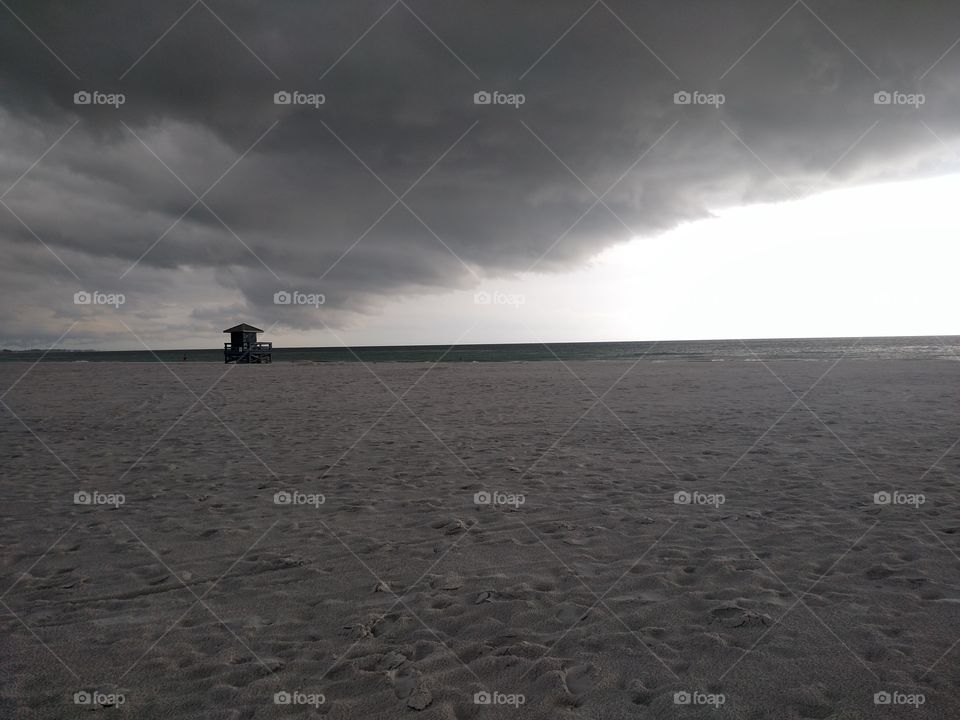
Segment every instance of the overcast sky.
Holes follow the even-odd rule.
[[[341,3],[105,0],[65,3],[5,0],[0,5],[0,285],[5,311],[0,319],[0,345],[13,348],[49,346],[139,348],[127,326],[155,347],[216,346],[221,328],[243,320],[271,329],[271,338],[287,344],[473,342],[960,332],[959,299],[943,269],[957,260],[954,178],[960,171],[960,3],[667,0],[662,2],[362,0]],[[276,103],[277,92],[298,93],[291,104]],[[482,92],[499,93],[491,103],[476,103]],[[120,293],[123,305],[96,304]]]

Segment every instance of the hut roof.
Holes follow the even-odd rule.
[[[224,333],[245,332],[251,332],[260,333],[264,332],[263,330],[255,327],[246,323],[242,323],[227,329],[223,331]]]

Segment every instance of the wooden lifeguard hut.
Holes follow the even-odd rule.
[[[258,363],[272,363],[272,342],[259,342],[256,335],[264,331],[246,323],[242,323],[222,331],[230,334],[230,342],[224,344],[224,355],[225,363],[247,364]]]

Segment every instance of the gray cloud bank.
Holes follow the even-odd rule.
[[[125,322],[141,327],[178,329],[182,337],[239,317],[296,328],[343,327],[357,313],[373,313],[390,297],[474,286],[483,278],[528,270],[553,271],[574,267],[610,244],[708,216],[711,208],[792,198],[836,186],[932,175],[956,170],[960,54],[960,8],[956,3],[703,1],[625,2],[446,2],[420,0],[336,3],[268,2],[42,2],[9,0],[0,29],[0,241],[6,261],[0,271],[5,307],[0,337],[7,346],[44,345],[82,318],[74,343],[107,344],[124,333],[72,298],[82,288],[125,293]],[[280,289],[324,294],[323,308],[275,305]],[[80,90],[125,96],[122,106],[74,104]],[[474,103],[479,91],[524,95],[522,106]],[[324,95],[324,104],[275,104],[279,91]],[[876,92],[893,92],[890,104],[877,104]],[[676,92],[701,93],[678,105]],[[723,94],[723,104],[700,104],[712,95]]]

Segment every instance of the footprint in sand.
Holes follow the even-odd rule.
[[[407,707],[419,711],[424,709],[432,703],[433,697],[431,691],[418,671],[408,668],[393,669],[386,673],[388,680],[392,683],[396,696],[400,699],[406,699]]]
[[[595,674],[596,668],[590,664],[584,664],[571,667],[565,671],[565,682],[568,689],[573,695],[580,695],[585,693],[595,687]]]
[[[430,526],[435,529],[442,530],[445,535],[450,535],[457,534],[464,532],[468,529],[468,525],[458,518],[449,518],[451,519],[434,522]]]
[[[865,573],[866,577],[871,580],[883,580],[895,574],[895,570],[882,564],[880,565],[869,568]]]
[[[478,593],[474,598],[474,604],[479,604],[489,602],[493,602],[496,597],[496,592],[492,590],[485,590]]]
[[[435,576],[431,578],[431,587],[436,590],[444,590],[449,591],[456,590],[464,586],[463,578],[455,574],[448,574],[441,576]]]
[[[407,661],[407,657],[401,653],[392,651],[384,655],[377,664],[377,669],[387,671],[396,669],[402,666]]]
[[[565,624],[576,623],[582,622],[588,616],[588,610],[577,605],[563,604],[557,612],[555,616],[559,621]]]
[[[400,668],[387,671],[386,676],[393,686],[396,696],[401,699],[408,697],[416,686],[419,678],[418,672],[411,668]]]
[[[717,607],[710,612],[711,618],[711,622],[720,622],[724,627],[731,628],[750,626],[770,625],[773,619],[768,615],[752,610],[742,608],[736,605]]]
[[[355,624],[342,626],[342,632],[348,636],[357,639],[372,638],[375,634],[375,629],[377,624],[377,620],[372,620],[365,622],[359,622]]]

